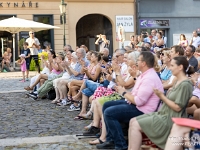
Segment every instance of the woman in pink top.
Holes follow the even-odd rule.
[[[100,54],[96,52],[92,52],[91,55],[91,62],[89,66],[88,67],[84,67],[84,64],[82,64],[83,68],[82,66],[82,73],[85,73],[85,75],[83,79],[88,79],[94,81],[96,81],[98,78],[101,72],[101,67],[99,63],[100,59],[101,61],[101,56]],[[71,89],[70,93],[73,95],[76,95],[72,98],[75,100],[79,100],[81,95],[81,91],[80,93],[79,91],[77,95],[77,89],[78,91],[84,82],[84,80],[72,80],[74,81],[70,82],[70,89]]]
[[[22,62],[18,63],[21,65],[21,71],[23,76],[23,80],[22,78],[21,82],[25,82],[25,78],[26,64],[25,56],[26,55],[22,54],[18,57],[20,57],[20,61]]]
[[[42,79],[43,84],[45,80],[51,80],[53,79],[62,72],[63,69],[61,65],[60,65],[61,63],[64,59],[65,58],[63,54],[62,56],[61,54],[56,57],[55,52],[51,50],[51,51],[48,52],[48,59],[49,63],[45,62],[44,62],[46,67],[47,65],[50,71],[51,69],[51,73],[49,74],[40,74],[36,81],[30,86],[24,88],[24,89],[30,91],[28,90],[33,90],[33,89],[39,82],[40,84]],[[45,61],[44,59],[43,61]]]

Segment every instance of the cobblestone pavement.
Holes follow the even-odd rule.
[[[68,112],[67,109],[69,107],[59,107],[54,105],[50,103],[52,101],[45,99],[46,100],[35,101],[29,98],[25,98],[25,91],[23,91],[23,87],[29,85],[29,82],[22,83],[18,81],[21,74],[15,75],[11,73],[3,75],[0,72],[0,103],[1,101],[0,110],[0,140],[5,139],[16,138],[35,137],[58,136],[73,135],[82,133],[84,126],[88,125],[92,121],[90,120],[75,121],[73,118],[78,115],[79,112]],[[96,149],[88,144],[88,139],[82,140],[69,141],[67,138],[65,142],[44,143],[38,144],[24,143],[16,146],[12,146],[12,144],[9,146],[0,146],[0,150],[3,149],[37,149]],[[16,91],[22,91],[20,92],[14,92]]]

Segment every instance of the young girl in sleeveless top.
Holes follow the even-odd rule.
[[[22,54],[18,57],[20,57],[20,61],[19,64],[21,65],[21,69],[23,78],[24,79],[20,81],[22,82],[25,82],[25,75],[26,67],[26,63],[25,56],[26,58],[25,54]]]

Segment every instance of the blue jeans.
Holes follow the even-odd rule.
[[[100,86],[103,86],[99,84],[101,83],[98,83],[91,80],[85,80],[85,82],[86,88],[82,90],[82,93],[88,97],[92,96],[97,88]]]
[[[120,122],[129,123],[130,119],[143,114],[143,112],[139,111],[136,107],[136,106],[132,104],[130,106],[123,98],[122,100],[112,101],[107,102],[103,105],[103,109],[102,109],[107,132],[106,141],[114,141],[116,150],[117,149],[125,149],[128,147],[122,131],[121,125]]]

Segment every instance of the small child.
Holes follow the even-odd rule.
[[[6,51],[3,55],[2,66],[2,72],[10,72],[9,65],[10,67],[10,62],[9,57],[7,52]]]
[[[28,76],[29,78],[29,74],[30,62],[30,49],[28,47],[28,43],[26,42],[23,43],[23,48],[25,48],[21,51],[22,52],[20,53],[25,55],[26,67],[26,81],[30,80],[29,79]]]
[[[24,79],[20,81],[22,82],[25,82],[25,75],[26,67],[26,63],[25,56],[26,58],[25,54],[22,54],[18,57],[20,57],[20,61],[19,64],[21,65],[21,69],[23,78]]]

